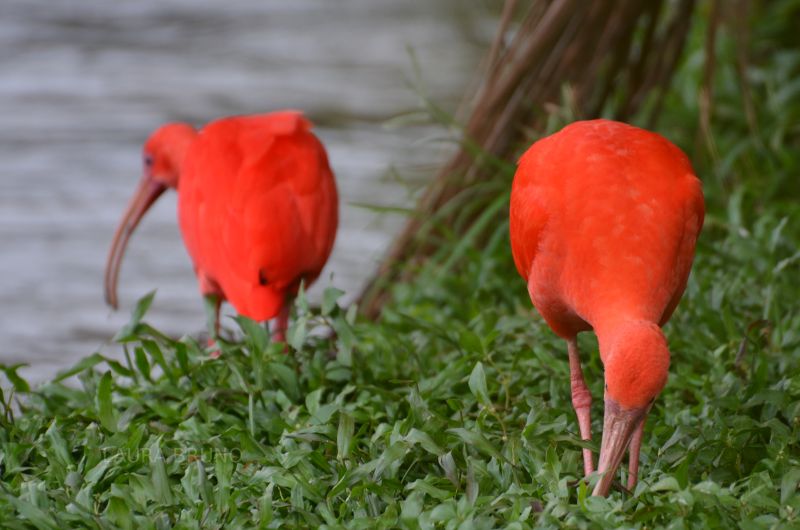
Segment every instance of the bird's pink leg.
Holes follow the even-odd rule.
[[[581,366],[576,336],[567,340],[570,370],[570,377],[572,397],[572,403],[575,410],[579,425],[580,435],[583,440],[591,440],[591,429],[590,410],[592,398],[583,376]],[[594,471],[593,458],[591,449],[583,448],[584,467],[585,475],[589,475]]]
[[[646,418],[646,414],[635,430],[630,442],[629,451],[629,470],[628,475],[627,488],[629,491],[633,491],[638,480],[639,459],[641,446]]]

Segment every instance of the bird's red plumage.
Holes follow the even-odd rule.
[[[515,264],[526,282],[533,305],[557,334],[570,340],[580,331],[595,329],[600,343],[600,353],[606,367],[606,382],[613,397],[626,406],[642,406],[665,384],[670,352],[658,327],[667,322],[685,289],[705,211],[702,190],[686,156],[678,148],[659,135],[626,124],[605,120],[575,122],[557,133],[535,143],[521,158],[512,189],[510,212],[510,234]]]
[[[576,334],[592,328],[597,334],[605,375],[603,434],[598,469],[600,476],[592,494],[605,496],[626,450],[630,453],[628,488],[635,487],[644,422],[656,398],[666,384],[670,359],[668,344],[660,326],[667,322],[685,289],[704,215],[703,192],[686,156],[678,148],[659,135],[626,124],[605,120],[576,122],[532,145],[520,160],[512,188],[510,211],[510,236],[516,268],[527,282],[530,299],[553,330],[567,340],[572,398],[582,439],[591,440],[591,394],[583,377]],[[591,475],[594,467],[591,451],[583,450],[584,472]]]
[[[669,318],[685,288],[693,257],[695,242],[703,222],[704,210],[701,187],[686,156],[676,147],[659,135],[625,124],[604,120],[575,122],[557,133],[537,142],[521,157],[513,185],[510,210],[510,226],[512,250],[518,271],[526,280],[533,303],[555,332],[568,338],[585,329],[613,326],[614,322],[623,319],[640,319],[662,324]]]
[[[186,247],[194,263],[203,292],[219,290],[240,313],[256,320],[267,320],[276,316],[287,296],[295,293],[301,280],[311,282],[319,275],[332,249],[338,221],[338,200],[335,182],[323,146],[310,130],[311,125],[299,112],[285,111],[268,114],[226,118],[211,123],[201,130],[189,148],[183,162],[178,189],[179,223]]]

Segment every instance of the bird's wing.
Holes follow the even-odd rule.
[[[192,173],[198,207],[194,224],[197,231],[204,236],[197,244],[203,262],[222,287],[231,303],[242,313],[262,316],[270,312],[276,297],[304,277],[318,275],[331,250],[337,222],[337,201],[335,185],[321,144],[310,132],[310,123],[297,112],[283,112],[265,115],[229,118],[212,123],[201,132],[187,171]]]
[[[674,271],[676,286],[659,322],[663,326],[668,321],[678,304],[685,290],[692,265],[696,243],[703,225],[705,216],[704,199],[700,180],[691,173],[685,176],[685,184],[679,191],[680,203],[684,205],[684,225],[680,240]]]
[[[264,119],[259,116],[251,118],[256,122],[242,129],[239,141],[246,156],[238,172],[236,198],[233,202],[240,211],[230,217],[231,227],[242,221],[238,234],[243,241],[270,242],[251,246],[245,261],[250,265],[242,272],[250,276],[254,269],[280,283],[289,283],[301,276],[308,279],[319,274],[331,250],[338,220],[338,199],[334,181],[324,149],[319,141],[310,131],[311,124],[298,113],[288,112],[270,115],[263,125],[255,120]]]
[[[537,178],[542,172],[541,165],[549,150],[548,138],[535,143],[536,149],[530,149],[521,157],[512,187],[510,206],[510,235],[513,258],[519,274],[528,282],[532,265],[536,257],[548,219],[548,207],[554,191],[546,179]]]

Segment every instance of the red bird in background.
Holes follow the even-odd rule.
[[[580,331],[595,330],[605,373],[605,412],[597,482],[593,495],[606,495],[626,449],[630,448],[628,489],[635,487],[645,419],[655,399],[666,383],[670,358],[667,342],[661,328],[669,319],[685,289],[704,215],[704,202],[701,186],[684,152],[661,136],[626,124],[606,120],[579,121],[533,144],[520,160],[513,184],[510,207],[510,237],[516,267],[527,283],[531,301],[555,333],[567,340],[573,402],[582,439],[591,439],[590,407],[592,399],[582,374],[576,337]],[[583,449],[584,471],[589,476],[594,468],[591,450]]]
[[[336,185],[323,145],[310,130],[312,124],[297,111],[282,111],[267,114],[222,118],[198,131],[186,124],[172,123],[160,127],[147,140],[143,148],[144,174],[115,234],[106,265],[105,292],[107,304],[117,308],[116,284],[123,255],[130,236],[147,210],[166,189],[178,189],[178,219],[184,243],[193,262],[201,293],[211,302],[214,337],[219,334],[219,312],[221,301],[228,300],[239,313],[258,321],[277,319],[274,334],[275,340],[284,341],[290,306],[302,280],[307,286],[319,276],[332,250],[338,222],[338,201]]]

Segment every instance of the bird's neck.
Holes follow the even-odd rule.
[[[639,342],[642,337],[658,342],[665,341],[663,333],[658,325],[652,321],[631,316],[617,316],[592,324],[598,340],[601,359],[606,362],[609,356],[619,349],[621,343]]]
[[[646,320],[631,320],[617,323],[612,327],[602,328],[597,333],[600,346],[600,352],[604,367],[606,387],[606,396],[628,409],[645,407],[656,396],[660,393],[667,381],[670,362],[670,354],[666,340],[661,329],[656,323]]]
[[[173,166],[178,174],[182,174],[183,167],[185,158],[191,144],[197,136],[197,133],[194,129],[187,126],[186,128],[181,131],[182,133],[174,139],[170,146],[170,156]]]

